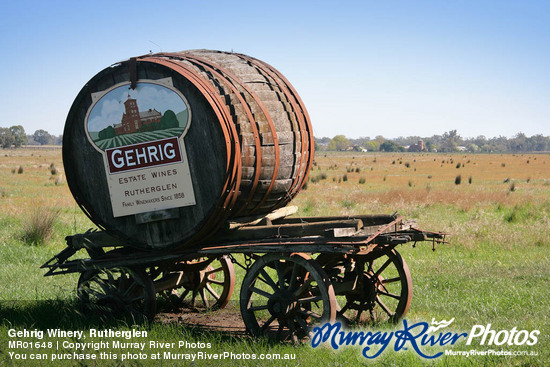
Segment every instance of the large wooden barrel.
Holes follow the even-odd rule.
[[[95,224],[121,239],[128,246],[162,249],[198,245],[222,226],[228,219],[266,213],[285,205],[297,194],[305,182],[313,161],[314,143],[310,120],[304,105],[294,88],[280,72],[264,62],[242,54],[203,50],[195,50],[175,53],[152,54],[133,58],[113,65],[100,72],[87,83],[75,99],[67,118],[63,139],[63,158],[68,184],[77,203]]]

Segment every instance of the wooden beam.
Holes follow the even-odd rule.
[[[327,221],[313,223],[301,223],[277,225],[257,226],[242,227],[236,230],[220,233],[214,238],[212,238],[212,242],[231,241],[239,241],[258,240],[270,238],[298,237],[313,236],[321,236],[325,235],[325,231],[337,228],[354,228],[356,232],[363,227],[362,221],[358,219],[345,220]]]
[[[280,208],[268,214],[250,217],[245,217],[236,219],[231,221],[227,223],[226,228],[231,230],[240,228],[244,226],[249,226],[256,225],[263,221],[264,221],[268,224],[273,221],[289,216],[296,213],[299,207],[296,206],[289,206]]]

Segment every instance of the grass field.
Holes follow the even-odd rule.
[[[403,365],[468,366],[546,366],[550,364],[550,289],[550,154],[498,155],[397,153],[393,154],[355,153],[318,153],[307,186],[292,203],[299,206],[299,215],[308,216],[381,213],[390,214],[396,211],[409,218],[416,218],[420,228],[450,233],[451,244],[440,245],[434,253],[430,244],[408,245],[398,248],[410,268],[414,286],[413,300],[407,319],[409,323],[455,318],[449,330],[453,332],[470,332],[473,326],[491,324],[492,330],[539,330],[538,343],[533,346],[474,347],[458,343],[452,350],[498,350],[527,351],[537,356],[444,356],[429,362],[411,350],[395,352],[388,349],[376,360],[365,360],[359,348],[347,347],[335,351],[328,347],[311,348],[307,343],[299,346],[251,338],[240,333],[207,330],[179,323],[177,317],[143,323],[127,320],[103,320],[80,313],[75,297],[76,276],[68,275],[44,278],[39,266],[63,248],[65,236],[83,232],[93,226],[74,202],[65,182],[60,149],[36,150],[2,150],[0,160],[0,315],[0,365],[47,365],[51,362],[10,359],[8,344],[10,329],[43,330],[47,329],[82,330],[112,328],[116,330],[143,330],[149,332],[146,341],[171,342],[210,343],[210,347],[184,346],[177,353],[204,351],[212,353],[276,353],[294,355],[296,359],[275,361],[209,360],[194,361],[195,366],[220,365],[335,366],[352,365],[399,366]],[[34,218],[53,219],[53,232],[42,245],[34,243],[27,224]],[[161,365],[150,357],[162,349],[147,344],[143,352],[149,356],[147,360],[83,362],[90,365]],[[140,353],[138,349],[108,349],[104,351],[120,355],[124,352]],[[190,361],[163,360],[162,365],[191,365]],[[238,288],[229,307],[237,314]],[[17,353],[28,354],[41,352],[21,348]],[[375,330],[392,330],[392,325],[381,325]],[[59,338],[45,337],[41,342],[56,342]],[[77,365],[76,361],[66,360],[60,365]],[[243,273],[238,271],[237,278],[242,279]],[[101,341],[99,337],[85,341]]]

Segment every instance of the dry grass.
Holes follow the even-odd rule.
[[[33,211],[30,217],[24,223],[23,228],[22,241],[30,245],[41,245],[46,243],[51,237],[54,231],[54,225],[60,214],[60,209],[51,209],[40,206],[37,206]]]
[[[318,193],[323,192],[322,200],[327,203],[339,202],[345,199],[356,200],[368,212],[383,210],[391,210],[408,211],[419,206],[425,207],[436,204],[455,205],[464,210],[469,210],[474,207],[498,204],[513,205],[523,202],[545,200],[548,196],[548,180],[550,176],[550,154],[527,155],[417,154],[332,153],[321,153],[316,156],[315,176],[325,172],[328,180],[310,184],[307,191],[300,193],[296,200],[297,204],[314,203],[319,204]],[[344,209],[338,212],[338,206],[323,205],[329,211],[320,214],[346,214]],[[348,176],[348,182],[339,179],[344,175]],[[462,177],[460,184],[455,184],[458,176]],[[357,185],[360,179],[364,179],[363,184]]]

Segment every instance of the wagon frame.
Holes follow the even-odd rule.
[[[76,292],[81,303],[88,310],[109,314],[121,312],[154,317],[158,293],[171,302],[212,310],[225,307],[232,295],[236,281],[234,263],[247,270],[241,285],[240,310],[246,329],[254,335],[266,335],[281,339],[297,340],[307,335],[313,324],[338,320],[348,323],[358,323],[388,321],[395,322],[407,314],[412,298],[412,280],[408,266],[396,249],[398,245],[412,242],[431,241],[434,251],[436,244],[445,242],[445,234],[415,229],[415,223],[396,215],[365,215],[329,217],[287,217],[285,207],[271,214],[227,224],[226,228],[200,245],[169,250],[155,251],[133,248],[105,231],[91,231],[66,237],[67,247],[41,267],[48,269],[46,276],[73,273],[81,273]],[[87,251],[89,258],[72,258],[81,250]]]

